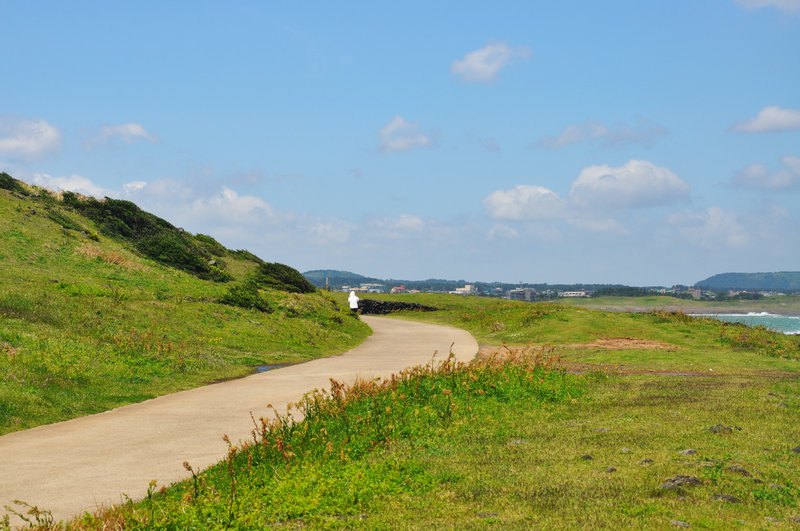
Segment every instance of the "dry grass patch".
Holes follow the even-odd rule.
[[[87,243],[85,243],[76,249],[76,253],[87,258],[100,260],[110,264],[120,266],[130,270],[140,270],[144,268],[140,264],[130,261],[120,254],[115,252],[105,251],[94,245]]]

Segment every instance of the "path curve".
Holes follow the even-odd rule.
[[[249,439],[253,427],[250,412],[257,418],[274,415],[265,405],[271,403],[283,414],[287,403],[296,402],[309,390],[329,387],[329,378],[350,383],[357,377],[384,377],[408,367],[428,363],[436,350],[441,358],[446,357],[453,342],[453,351],[460,361],[473,360],[479,345],[468,332],[454,328],[394,319],[365,316],[361,318],[375,331],[364,343],[345,353],[230,381],[168,395],[89,416],[0,436],[0,516],[6,511],[2,508],[17,499],[51,511],[57,521],[105,506],[123,502],[125,494],[136,500],[144,496],[151,480],[156,480],[159,486],[172,484],[189,476],[181,464],[186,460],[194,467],[203,469],[225,458],[227,447],[221,438],[225,433],[234,441]]]

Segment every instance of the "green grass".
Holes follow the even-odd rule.
[[[683,522],[695,528],[765,528],[775,522],[790,526],[800,513],[800,361],[783,350],[797,345],[797,338],[663,312],[632,315],[568,307],[430,295],[401,298],[445,308],[441,313],[403,313],[408,317],[464,326],[486,341],[539,338],[549,346],[519,348],[509,364],[495,358],[457,369],[415,370],[382,387],[368,381],[347,392],[335,387],[331,397],[311,396],[303,404],[308,419],[295,425],[273,421],[244,446],[233,443],[228,459],[191,480],[162,490],[154,486],[146,500],[73,521],[71,528],[260,528],[266,526],[390,529],[672,528]],[[648,349],[621,351],[554,346],[623,333],[679,345],[656,355]],[[694,376],[617,373],[621,359],[643,368],[697,372]],[[594,371],[574,375],[553,365],[561,354],[568,369],[573,361],[595,360]],[[680,475],[697,477],[698,484],[674,489],[660,487]],[[709,428],[719,425],[731,428],[715,434]],[[698,359],[711,371],[694,369]]]
[[[260,528],[277,521],[298,525],[345,527],[361,522],[361,515],[398,496],[432,495],[454,476],[430,471],[424,465],[425,457],[452,452],[444,438],[448,433],[459,433],[501,410],[523,403],[533,409],[577,398],[583,391],[583,379],[549,367],[551,359],[524,356],[501,362],[496,360],[466,366],[452,362],[411,370],[385,382],[365,381],[350,387],[335,385],[330,393],[308,395],[298,407],[305,420],[297,425],[285,419],[261,422],[250,441],[231,444],[227,460],[186,482],[158,491],[155,486],[146,500],[140,504],[124,506],[101,516],[85,516],[75,525],[96,528],[116,522],[130,528]]]
[[[470,331],[482,345],[551,345],[569,361],[599,364],[622,364],[640,369],[736,372],[752,369],[796,370],[800,356],[800,336],[789,336],[713,320],[666,312],[634,313],[603,311],[552,303],[529,303],[488,298],[430,294],[413,295],[386,295],[373,297],[416,302],[441,308],[439,312],[401,312],[397,317],[459,327]],[[576,348],[572,345],[588,345],[602,338],[635,338],[664,343],[670,346],[669,350],[637,349],[614,351],[598,348]],[[344,300],[345,294],[335,293],[334,297]]]
[[[274,310],[271,314],[216,303],[232,285],[201,279],[142,257],[133,244],[101,235],[92,221],[62,207],[57,201],[28,196],[21,199],[0,188],[0,381],[0,434],[93,413],[175,391],[252,373],[252,365],[302,361],[347,350],[367,337],[369,329],[322,292],[301,295],[267,288],[260,292]],[[236,283],[255,273],[260,264],[242,253],[226,256],[224,264]],[[62,228],[47,212],[58,212],[86,231]]]

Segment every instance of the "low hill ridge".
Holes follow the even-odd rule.
[[[696,287],[714,290],[745,290],[791,292],[800,292],[800,272],[779,272],[739,273],[724,273],[714,275],[696,283]]]

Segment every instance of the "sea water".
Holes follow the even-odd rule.
[[[800,334],[800,316],[788,316],[772,314],[765,312],[753,312],[746,314],[705,314],[704,316],[709,317],[723,321],[744,323],[749,326],[757,326],[761,325],[771,330],[788,334]]]

